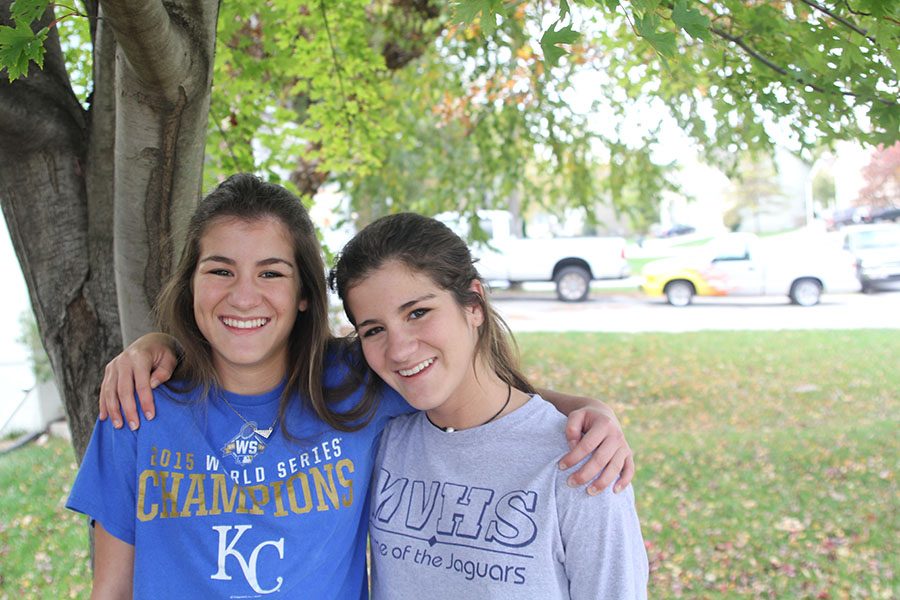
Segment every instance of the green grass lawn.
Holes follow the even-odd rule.
[[[88,598],[90,590],[88,536],[87,520],[63,508],[76,472],[73,449],[69,443],[56,438],[41,445],[32,444],[10,454],[0,456],[0,568],[0,599],[39,598]]]
[[[519,341],[529,376],[542,386],[600,396],[614,404],[637,456],[638,474],[634,485],[651,567],[650,598],[898,598],[898,500],[897,469],[900,458],[900,375],[897,368],[900,338],[896,331],[823,332],[711,332],[676,334],[522,334]],[[85,597],[89,582],[85,522],[62,508],[75,471],[70,447],[53,440],[0,458],[0,598],[46,598]]]
[[[520,335],[519,340],[530,378],[544,386],[608,398],[622,420],[636,455],[638,473],[634,486],[652,570],[651,598],[898,598],[898,508],[897,469],[900,458],[900,372],[900,335],[895,331],[820,332],[711,332],[676,334],[588,334]]]

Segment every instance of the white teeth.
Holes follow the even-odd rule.
[[[414,375],[420,372],[424,369],[431,365],[435,360],[434,358],[430,358],[422,362],[409,369],[401,369],[397,372],[402,376],[407,377]]]
[[[261,327],[267,323],[269,319],[265,318],[260,318],[248,320],[241,320],[230,318],[222,318],[222,322],[227,326],[239,329],[248,329]]]

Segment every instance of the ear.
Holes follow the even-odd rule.
[[[300,312],[304,312],[307,310],[308,306],[308,301],[305,297],[301,297],[301,298],[298,304],[298,311]]]
[[[474,304],[465,308],[467,315],[476,328],[481,326],[484,322],[485,316],[482,306],[478,304]],[[469,286],[469,291],[476,293],[483,299],[485,298],[485,291],[482,282],[478,279],[473,279]]]

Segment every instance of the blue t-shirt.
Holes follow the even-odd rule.
[[[114,429],[110,423],[97,423],[66,506],[99,521],[110,534],[135,546],[134,593],[135,598],[255,598],[279,592],[284,598],[367,598],[365,561],[367,500],[373,462],[381,432],[389,418],[412,410],[399,395],[385,386],[375,418],[363,429],[349,433],[334,430],[319,420],[305,402],[292,401],[286,417],[288,431],[302,442],[289,442],[284,435],[284,424],[278,423],[268,440],[240,417],[257,424],[256,430],[268,428],[277,414],[282,387],[254,397],[213,390],[208,400],[198,400],[199,391],[182,392],[166,385],[153,392],[158,415],[138,430]],[[360,389],[336,406],[337,411],[346,411],[360,400]],[[331,380],[344,367],[331,365],[325,378]]]

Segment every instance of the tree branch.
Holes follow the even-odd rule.
[[[861,28],[825,7],[811,0],[801,0],[801,1],[814,9],[824,13],[828,15],[836,21],[855,32],[864,37],[877,46],[877,42],[873,37],[869,36],[867,31]]]
[[[752,58],[774,71],[787,78],[791,79],[797,83],[809,87],[818,92],[825,94],[838,94],[844,96],[858,98],[861,96],[853,92],[836,89],[826,89],[814,83],[807,81],[770,60],[755,50],[740,37],[732,35],[719,28],[710,27],[710,32],[733,43],[739,47]],[[871,96],[871,100],[876,101],[887,106],[893,106],[895,103],[885,99]]]
[[[4,77],[0,78],[0,140],[16,140],[17,148],[20,152],[28,152],[50,144],[84,144],[85,114],[70,85],[57,32],[54,28],[49,34],[45,46],[44,66],[42,70],[33,64],[29,67],[28,76],[11,83]],[[0,24],[9,25],[7,18],[10,0],[0,0]],[[47,10],[37,25],[46,26],[53,18],[53,10]]]
[[[118,44],[139,80],[146,85],[159,90],[171,101],[177,94],[178,86],[188,79],[192,65],[190,45],[181,26],[177,26],[161,0],[101,0],[101,16],[111,24],[116,34]]]
[[[871,17],[872,13],[863,11],[855,10],[850,4],[848,0],[844,0],[844,3],[850,13],[859,16]],[[886,14],[881,17],[893,23],[900,25],[900,20],[894,18]]]

